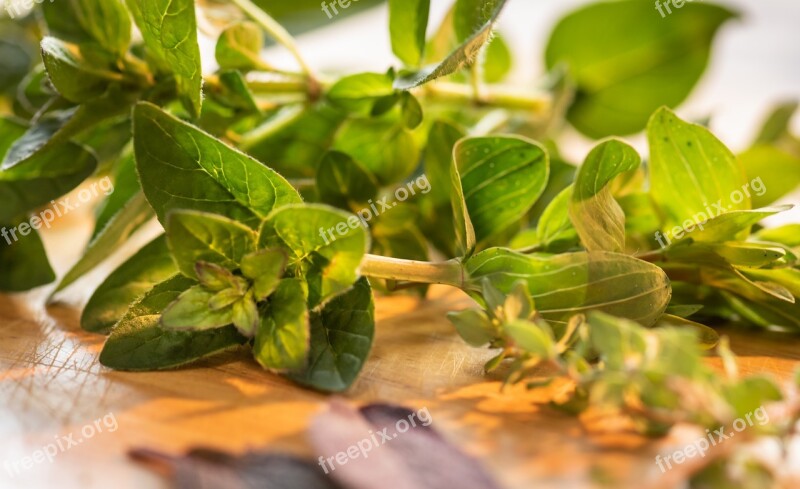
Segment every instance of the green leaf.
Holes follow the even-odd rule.
[[[482,242],[496,235],[521,219],[538,199],[546,186],[549,174],[549,165],[547,153],[540,145],[521,137],[507,136],[492,136],[488,137],[466,138],[458,142],[454,149],[454,157],[459,173],[469,217],[475,232],[476,241]]]
[[[763,229],[756,233],[754,237],[761,241],[781,243],[782,244],[791,247],[795,247],[800,246],[800,224],[789,224],[768,229]]]
[[[252,158],[228,146],[191,125],[181,121],[151,104],[140,103],[134,111],[134,145],[137,167],[145,195],[162,223],[171,209],[189,209],[222,215],[255,228],[274,209],[283,205],[302,202],[299,194],[283,177]]]
[[[64,289],[93,269],[111,255],[116,250],[143,224],[153,217],[153,213],[142,193],[137,193],[107,224],[97,236],[92,239],[82,257],[64,276],[54,290],[53,294]]]
[[[346,122],[337,134],[334,148],[349,155],[373,174],[381,185],[388,185],[400,181],[406,177],[417,167],[420,157],[420,149],[414,137],[401,121],[397,121],[390,118],[376,119],[352,119]]]
[[[228,307],[241,300],[244,296],[243,292],[235,288],[230,288],[217,292],[212,296],[208,303],[208,307],[213,311],[219,311]]]
[[[363,204],[377,195],[379,189],[375,177],[347,154],[336,151],[329,151],[324,156],[319,166],[316,178],[316,185],[321,201],[348,210],[352,204]]]
[[[259,315],[256,303],[253,297],[252,292],[248,292],[243,298],[233,304],[232,311],[232,317],[234,325],[241,334],[247,337],[255,337],[259,322]]]
[[[503,81],[511,71],[512,65],[512,54],[509,46],[502,36],[495,34],[490,43],[486,49],[483,71],[485,81],[489,83],[498,83]]]
[[[735,15],[723,7],[700,3],[687,3],[678,15],[680,20],[662,19],[651,3],[633,0],[589,4],[569,14],[557,24],[550,37],[545,55],[548,71],[565,62],[577,87],[575,101],[569,109],[568,120],[581,132],[594,138],[635,133],[644,128],[650,115],[661,105],[675,107],[687,97],[702,75],[708,62],[712,40],[721,25]]]
[[[109,275],[95,291],[84,308],[81,317],[81,326],[84,330],[103,333],[109,331],[114,324],[124,315],[131,303],[153,288],[157,284],[175,275],[178,271],[177,267],[168,250],[165,237],[161,235],[149,243]]]
[[[333,105],[352,112],[365,113],[370,111],[377,100],[395,94],[392,85],[392,78],[386,74],[374,73],[361,73],[339,79],[327,92],[327,98]]]
[[[241,266],[242,274],[253,281],[253,291],[257,301],[263,301],[274,291],[278,284],[285,269],[287,262],[286,254],[282,250],[274,249],[266,249],[245,256],[241,262]]]
[[[720,337],[716,330],[702,324],[678,316],[665,313],[659,320],[656,326],[661,327],[671,326],[688,329],[694,331],[701,346],[705,349],[710,349],[716,347],[720,340]],[[668,311],[673,307],[671,306]]]
[[[498,8],[498,4],[502,3],[495,0],[456,0],[454,8],[454,15],[453,20],[456,37],[459,43],[463,43],[469,39],[487,23],[492,21],[495,12]]]
[[[113,181],[113,190],[98,206],[95,212],[96,217],[95,224],[91,239],[94,240],[106,227],[109,223],[136,195],[141,193],[141,189],[136,172],[135,162],[132,151],[127,150],[116,163],[111,176],[107,177],[109,182]]]
[[[755,140],[754,146],[777,143],[789,133],[791,121],[800,104],[796,101],[791,101],[780,104],[776,106],[767,118]]]
[[[752,179],[749,186],[753,207],[757,208],[769,205],[797,189],[800,184],[800,158],[774,146],[764,145],[758,145],[747,150],[738,157],[744,168],[747,176]]]
[[[256,359],[264,368],[278,370],[291,370],[301,368],[306,360],[309,349],[310,336],[309,325],[309,313],[307,308],[308,288],[305,282],[301,279],[284,279],[279,284],[274,293],[270,298],[268,307],[262,316],[258,326],[253,352]]]
[[[540,218],[535,231],[536,233],[537,243],[546,249],[559,243],[563,243],[567,246],[578,243],[578,236],[569,215],[570,203],[572,200],[573,186],[570,185],[559,193],[549,204],[543,212]]]
[[[197,36],[197,25],[195,15],[195,8],[193,0],[125,0],[142,35],[149,54],[159,62],[161,69],[174,74],[178,92],[185,108],[195,117],[200,115],[202,100],[202,81],[201,59]]]
[[[67,143],[50,147],[37,153],[20,164],[8,170],[0,171],[0,200],[3,204],[0,208],[0,222],[12,222],[26,213],[55,199],[66,194],[81,183],[95,171],[96,161],[93,155],[81,146],[71,143]],[[60,208],[73,207],[75,202],[73,198],[67,197],[56,204]],[[45,209],[42,214],[54,214],[54,209]]]
[[[393,53],[404,63],[409,66],[415,67],[420,64],[424,52],[426,32],[430,8],[430,0],[389,0],[389,26]]]
[[[208,291],[219,292],[229,290],[235,290],[239,296],[243,296],[245,292],[247,284],[245,283],[240,287],[241,282],[245,282],[240,277],[236,277],[230,270],[214,263],[200,261],[195,264],[194,268],[197,279]]]
[[[256,233],[246,226],[222,216],[194,211],[174,210],[167,215],[166,232],[168,246],[181,272],[188,277],[197,278],[195,266],[198,262],[208,262],[233,270],[239,268],[242,258],[256,250]]]
[[[431,184],[431,191],[428,196],[438,205],[445,204],[449,205],[451,197],[451,167],[453,163],[453,148],[458,141],[465,136],[464,132],[455,125],[445,120],[436,120],[431,126],[424,155],[425,171]]]
[[[418,99],[408,92],[404,92],[401,96],[403,120],[407,128],[412,130],[420,126],[423,121],[423,110]]]
[[[304,370],[290,374],[290,378],[300,383],[322,391],[339,392],[346,390],[354,382],[364,365],[369,354],[374,336],[374,302],[369,282],[366,278],[360,278],[351,289],[324,305],[323,310],[312,313],[310,349],[307,363]]]
[[[672,224],[680,224],[689,219],[700,222],[694,217],[704,215],[704,220],[719,214],[711,207],[720,206],[727,211],[749,210],[751,206],[750,194],[744,191],[748,186],[742,167],[730,150],[705,127],[684,122],[668,109],[662,107],[650,119],[647,132],[650,149],[650,179],[653,198]]]
[[[771,264],[783,258],[787,255],[786,251],[781,247],[767,244],[757,243],[735,242],[723,242],[710,244],[713,251],[730,263],[735,266],[760,268]]]
[[[450,197],[454,220],[456,240],[458,244],[457,250],[464,256],[468,256],[472,254],[476,246],[476,234],[473,223],[472,223],[466,201],[463,187],[463,183],[456,157],[451,158],[450,169]],[[457,142],[453,150],[455,154],[458,143]]]
[[[369,236],[359,219],[354,215],[322,205],[305,204],[282,207],[274,212],[265,222],[261,232],[260,247],[267,247],[266,238],[271,236],[291,251],[288,268],[301,277],[305,277],[309,285],[309,306],[314,307],[325,300],[350,288],[359,276],[357,271],[363,257],[369,250]]]
[[[721,214],[706,221],[699,220],[691,222],[690,226],[676,227],[667,234],[672,237],[685,240],[690,238],[697,242],[716,242],[736,240],[748,234],[750,227],[770,216],[790,210],[794,206],[788,205],[751,210],[732,211]],[[686,232],[685,237],[680,231]]]
[[[617,316],[634,320],[644,325],[652,325],[668,305],[671,295],[670,282],[663,270],[654,265],[629,256],[609,252],[569,253],[557,255],[523,255],[506,249],[492,248],[479,253],[467,260],[465,265],[469,278],[469,289],[473,295],[479,292],[481,281],[486,278],[503,293],[509,293],[518,280],[525,280],[538,311],[547,321],[566,322],[572,315],[592,310],[598,310]]]
[[[25,236],[21,235],[19,228],[20,221],[15,224],[18,239],[13,239],[8,232],[9,226],[0,226],[0,271],[0,292],[23,292],[51,282],[57,277],[51,267],[44,247],[40,237],[38,231],[29,229]]]
[[[216,294],[201,285],[196,285],[183,292],[163,310],[160,323],[163,328],[169,330],[183,330],[200,331],[219,328],[234,323],[234,313],[231,307],[219,309],[212,309],[209,304]]]
[[[546,359],[553,357],[555,348],[554,340],[550,334],[533,322],[518,320],[505,324],[503,327],[504,331],[513,341],[518,348],[539,358]]]
[[[264,38],[262,30],[257,24],[247,21],[242,21],[227,27],[220,36],[216,45],[215,54],[216,59],[221,69],[229,69],[246,71],[257,70],[268,70],[269,66],[259,57],[264,45]]]
[[[394,83],[395,88],[401,90],[409,90],[460,70],[474,61],[481,49],[490,39],[495,22],[506,3],[506,0],[486,0],[480,5],[476,5],[474,0],[467,2],[461,2],[465,5],[472,4],[476,10],[464,9],[461,15],[463,20],[468,18],[474,21],[483,21],[480,25],[467,26],[462,20],[463,29],[462,34],[466,34],[466,28],[470,30],[469,36],[441,62],[410,73],[406,73],[396,79]]]
[[[482,347],[496,339],[496,334],[489,319],[484,311],[479,309],[467,309],[462,311],[448,313],[447,318],[453,323],[458,333],[467,344],[476,347]]]
[[[607,251],[620,252],[625,249],[625,214],[612,195],[609,185],[618,176],[638,169],[641,163],[641,159],[636,150],[624,142],[612,139],[604,142],[594,148],[590,153],[579,170],[574,186],[569,212],[571,220],[577,231],[585,248],[589,251]]]
[[[240,335],[233,326],[204,331],[173,331],[160,328],[160,313],[180,295],[194,284],[192,280],[182,276],[176,276],[157,285],[130,307],[114,329],[105,344],[99,358],[102,365],[119,370],[129,370],[136,371],[175,368],[236,347],[246,342],[246,338]]]
[[[131,20],[124,3],[120,0],[73,0],[59,3],[44,2],[42,6],[44,17],[51,35],[73,42],[79,43],[91,41],[121,58],[127,50],[131,39]]]
[[[90,61],[85,59],[77,46],[68,44],[58,39],[51,37],[45,37],[41,42],[42,58],[50,80],[57,91],[66,99],[76,103],[81,103],[100,96],[104,93],[112,81],[119,81],[123,78],[121,74],[97,68]]]

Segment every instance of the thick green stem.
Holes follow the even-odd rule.
[[[524,110],[531,111],[545,117],[552,109],[552,98],[549,94],[519,91],[515,91],[503,88],[488,87],[482,90],[477,99],[471,86],[448,82],[436,82],[425,86],[421,92],[424,96],[440,101],[450,101],[454,103],[473,104],[509,109]]]
[[[362,260],[360,270],[364,276],[389,280],[431,284],[443,284],[463,288],[465,284],[465,271],[462,264],[457,260],[452,260],[436,263],[392,258],[368,254]]]
[[[231,0],[233,4],[237,5],[245,14],[258,24],[274,39],[290,51],[297,61],[303,71],[309,78],[313,82],[315,78],[313,71],[303,58],[293,37],[276,21],[264,11],[254,4],[249,0]]]

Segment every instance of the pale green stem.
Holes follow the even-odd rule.
[[[242,135],[238,145],[242,150],[247,151],[262,141],[290,124],[296,120],[301,116],[305,108],[303,104],[297,104],[283,107],[280,112],[251,131]]]
[[[429,262],[392,258],[368,254],[363,258],[360,268],[361,274],[369,277],[389,280],[431,284],[442,284],[464,289],[466,280],[464,266],[457,260],[451,260],[444,262]]]
[[[425,96],[433,97],[441,101],[450,101],[454,103],[474,104],[490,106],[497,108],[501,108],[531,111],[544,116],[548,114],[552,107],[552,99],[549,94],[517,91],[494,87],[486,87],[476,100],[472,86],[448,82],[435,82],[424,87],[421,92]]]

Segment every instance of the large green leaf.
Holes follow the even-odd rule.
[[[68,0],[60,2],[41,2],[44,16],[51,35],[76,43],[93,42],[104,49],[120,57],[127,51],[131,38],[131,21],[127,10],[122,0]]]
[[[638,169],[641,163],[641,159],[636,150],[624,142],[612,139],[604,142],[594,148],[590,153],[579,170],[574,186],[569,212],[572,221],[587,251],[607,251],[620,252],[625,249],[625,214],[612,195],[609,185],[618,175]]]
[[[98,332],[107,332],[124,314],[133,302],[156,285],[178,273],[178,269],[169,252],[164,234],[145,246],[108,276],[95,291],[84,308],[81,317],[81,327],[87,331]]]
[[[277,288],[269,300],[269,304],[262,314],[256,336],[253,352],[256,359],[263,367],[276,370],[290,370],[300,368],[306,362],[309,349],[310,334],[309,327],[309,313],[307,308],[308,288],[306,283],[301,279],[284,279],[279,284]]]
[[[283,207],[275,211],[265,222],[261,234],[259,248],[280,244],[291,250],[288,267],[295,270],[297,276],[305,278],[309,286],[309,305],[314,307],[328,298],[350,288],[358,277],[358,268],[364,255],[368,252],[370,244],[369,236],[359,217],[324,205],[303,204]]]
[[[413,72],[404,74],[396,79],[394,85],[396,89],[409,90],[437,79],[454,73],[474,62],[483,46],[491,39],[492,31],[497,18],[505,5],[507,0],[485,0],[479,5],[472,0],[464,4],[477,10],[471,12],[468,8],[464,8],[463,18],[469,18],[482,23],[470,26],[470,34],[463,42],[442,61]],[[467,25],[463,21],[461,25]]]
[[[183,292],[196,283],[192,280],[182,276],[176,276],[157,285],[130,307],[114,329],[105,344],[99,358],[101,364],[115,369],[136,371],[175,368],[236,347],[246,342],[246,338],[240,335],[233,326],[204,331],[172,331],[161,328],[159,324],[161,312]]]
[[[476,239],[479,243],[488,239],[520,220],[536,202],[546,186],[549,174],[549,165],[547,153],[540,145],[521,137],[509,136],[490,136],[462,139],[455,147],[453,151],[470,220],[474,229]]]
[[[93,173],[97,164],[93,155],[82,147],[72,143],[53,146],[38,152],[30,158],[8,170],[0,171],[0,208],[0,222],[11,222],[22,215],[71,191]],[[67,196],[63,201],[56,204],[61,209],[73,208],[76,200]],[[43,212],[55,212],[51,209]]]
[[[756,145],[738,156],[743,165],[748,179],[752,179],[749,188],[754,208],[767,206],[797,189],[800,184],[800,158],[772,145]]]
[[[389,0],[389,21],[392,49],[395,55],[408,66],[417,67],[420,63],[424,52],[426,31],[430,8],[430,0]]]
[[[152,104],[140,103],[134,111],[134,144],[137,167],[145,195],[162,223],[166,223],[166,213],[173,209],[189,209],[222,215],[255,228],[274,209],[283,205],[301,202],[300,196],[284,178],[262,164],[194,127],[166,113]]]
[[[195,117],[200,115],[202,100],[202,81],[201,59],[197,36],[197,25],[195,15],[194,0],[125,0],[141,33],[150,55],[160,63],[162,69],[174,74],[178,92],[186,109]]]
[[[493,248],[477,254],[466,262],[466,268],[470,281],[470,288],[475,294],[481,290],[481,280],[486,278],[503,293],[509,293],[518,280],[524,280],[527,284],[537,309],[545,319],[558,322],[566,322],[572,315],[592,310],[598,310],[649,325],[653,324],[667,307],[671,294],[670,283],[665,273],[657,266],[626,255],[608,252],[571,253],[556,255],[525,255],[505,249]]]
[[[704,127],[683,121],[667,108],[661,108],[650,119],[647,132],[650,149],[650,180],[653,199],[667,217],[669,224],[697,223],[718,215],[720,206],[724,211],[750,210],[751,206],[750,194],[744,191],[748,185],[742,167],[728,148]]]
[[[661,105],[675,106],[684,100],[701,77],[707,64],[712,40],[719,27],[734,15],[731,11],[715,5],[700,3],[688,3],[670,19],[662,19],[651,3],[638,0],[593,3],[569,14],[559,22],[551,34],[545,56],[547,69],[552,69],[561,63],[567,63],[578,90],[575,100],[568,113],[568,119],[580,131],[594,138],[635,133],[644,128],[650,115]]]
[[[222,216],[194,211],[176,210],[167,215],[166,232],[168,247],[180,270],[186,276],[197,279],[196,264],[201,261],[215,264],[231,270],[238,269],[244,256],[255,251],[257,236],[255,231],[237,222]]]
[[[56,277],[51,267],[45,250],[39,234],[35,229],[31,230],[24,236],[20,235],[19,226],[20,222],[16,222],[16,234],[17,239],[13,239],[8,229],[15,227],[11,225],[7,226],[0,224],[0,271],[0,291],[7,292],[22,292],[52,282]]]
[[[361,278],[352,289],[337,297],[325,305],[322,311],[311,313],[311,341],[307,364],[303,371],[290,374],[292,379],[305,385],[324,391],[340,392],[348,388],[357,377],[368,357],[374,335],[374,303],[369,281],[365,278]]]
[[[104,93],[112,81],[118,81],[122,79],[122,75],[97,67],[83,56],[78,47],[52,37],[46,37],[41,41],[42,57],[49,78],[56,90],[65,98],[73,102],[80,103],[98,97]]]

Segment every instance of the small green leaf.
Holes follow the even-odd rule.
[[[462,15],[463,19],[469,18],[475,21],[483,21],[480,25],[469,26],[470,34],[465,40],[442,61],[414,72],[404,74],[395,80],[394,87],[400,90],[409,90],[437,79],[454,73],[473,63],[483,46],[491,39],[492,31],[497,18],[505,5],[507,0],[487,0],[481,5],[475,5],[475,10],[466,9]],[[474,3],[474,0],[464,3]],[[463,21],[461,25],[466,25]]]
[[[362,205],[377,195],[379,189],[375,177],[347,154],[336,151],[329,151],[324,155],[317,172],[316,183],[320,198],[324,202],[345,209],[351,208],[351,203]]]
[[[543,212],[535,229],[537,241],[542,247],[546,249],[559,243],[563,243],[567,246],[571,244],[577,244],[579,239],[577,233],[570,219],[569,213],[570,203],[572,199],[573,187],[570,185],[559,193],[548,205]]]
[[[327,92],[327,97],[333,105],[352,112],[366,113],[370,111],[377,100],[393,95],[392,78],[386,74],[374,73],[360,73],[339,79]]]
[[[311,317],[311,340],[307,363],[303,370],[289,374],[290,378],[300,383],[322,391],[340,392],[345,390],[354,382],[365,363],[370,351],[374,335],[374,301],[369,282],[366,278],[360,278],[352,288],[324,305],[321,311],[315,311]]]
[[[751,148],[738,156],[745,170],[747,176],[751,179],[748,191],[751,195],[753,207],[757,208],[767,206],[797,189],[800,184],[800,156],[793,155],[777,147],[768,145],[759,145]]]
[[[160,323],[163,328],[171,330],[183,330],[200,331],[219,328],[233,323],[234,315],[232,308],[227,308],[214,310],[208,305],[215,294],[200,285],[196,285],[183,292],[163,310]]]
[[[192,116],[196,117],[200,115],[202,100],[202,81],[201,59],[197,36],[197,25],[195,15],[195,8],[193,0],[126,0],[127,5],[141,33],[148,52],[157,63],[162,70],[174,74],[178,91],[184,106]]]
[[[230,288],[221,291],[212,296],[208,303],[208,305],[211,311],[219,311],[226,308],[243,299],[244,293],[236,288]],[[234,323],[236,322],[235,311],[234,312]],[[239,329],[240,333],[243,330]]]
[[[698,215],[698,221],[688,220],[683,227],[677,226],[667,234],[671,237],[676,237],[680,235],[682,239],[691,239],[697,242],[719,242],[739,239],[749,234],[749,229],[767,217],[793,209],[792,205],[785,205],[752,210],[729,211],[705,221],[702,215]],[[681,234],[681,230],[685,235]]]
[[[565,62],[577,86],[577,93],[568,113],[568,120],[584,134],[597,139],[613,135],[624,135],[637,132],[644,128],[650,115],[661,105],[675,107],[687,97],[701,77],[708,62],[712,40],[722,24],[734,16],[732,12],[720,6],[696,2],[687,4],[679,11],[680,21],[662,18],[651,3],[633,0],[589,4],[571,13],[557,24],[550,37],[545,53],[546,67],[550,70]]]
[[[789,134],[791,121],[797,111],[799,104],[796,100],[777,105],[767,118],[755,140],[754,145],[767,144],[773,144],[778,142]]]
[[[234,325],[241,334],[247,337],[255,337],[259,322],[259,315],[256,303],[253,297],[252,292],[248,292],[242,299],[233,304],[232,313],[232,317]]]
[[[486,49],[483,71],[485,81],[489,83],[498,83],[503,81],[511,71],[512,65],[512,54],[509,46],[503,37],[496,33],[489,44]]]
[[[612,139],[604,142],[594,148],[587,157],[580,169],[576,178],[569,211],[570,217],[587,251],[607,251],[620,252],[625,249],[625,215],[619,204],[614,200],[609,185],[617,176],[639,169],[641,159],[635,149],[621,141]]]
[[[182,293],[194,284],[192,280],[182,276],[176,276],[155,286],[143,297],[130,307],[118,324],[105,344],[99,358],[101,364],[119,370],[131,370],[136,371],[175,368],[236,347],[246,342],[246,338],[242,337],[233,326],[205,331],[172,331],[161,328],[159,324],[160,313]]]
[[[542,359],[550,359],[554,354],[554,340],[549,332],[542,328],[534,322],[517,320],[506,324],[503,327],[504,332],[513,340],[516,346],[525,352]]]
[[[419,65],[422,58],[425,46],[425,40],[430,8],[430,0],[389,0],[389,15],[390,21],[389,25],[393,52],[402,62],[409,66],[415,67]]]
[[[106,332],[124,315],[130,304],[150,290],[157,284],[175,275],[178,271],[177,267],[168,250],[165,237],[161,235],[145,246],[108,276],[95,291],[84,308],[81,317],[81,327],[85,330],[93,332]]]
[[[199,261],[195,263],[194,268],[197,279],[205,288],[211,291],[223,291],[231,287],[236,288],[236,278],[231,271],[217,264],[203,261]],[[244,289],[241,293],[243,296]]]
[[[272,250],[268,249],[246,255],[241,262],[241,269],[244,276],[254,281],[253,290],[256,301],[261,301],[265,299],[274,291],[278,284],[285,269],[287,262],[287,256],[282,250],[276,249]]]
[[[309,329],[309,313],[306,305],[308,297],[308,287],[302,279],[283,279],[270,299],[268,308],[262,313],[260,322],[258,326],[253,352],[256,359],[264,368],[278,370],[290,370],[300,368],[306,360],[309,349],[310,334]]]
[[[286,204],[302,202],[299,194],[283,177],[247,155],[228,146],[193,126],[177,119],[151,104],[139,103],[134,111],[134,144],[137,168],[145,195],[162,223],[171,209],[188,209],[219,214],[256,228],[272,210]]]
[[[648,125],[647,133],[650,150],[650,177],[653,199],[672,224],[680,224],[689,219],[697,221],[696,216],[703,216],[707,219],[717,214],[719,206],[726,211],[751,210],[751,200],[748,192],[744,192],[748,185],[742,167],[730,150],[705,127],[684,122],[667,108],[661,108],[652,117]]]
[[[42,58],[50,80],[57,91],[65,98],[73,102],[80,103],[100,96],[106,91],[110,82],[122,80],[121,74],[97,68],[87,60],[85,60],[77,46],[68,44],[58,39],[51,37],[45,37],[41,42]]]
[[[453,151],[470,220],[474,229],[476,240],[482,242],[496,235],[521,219],[539,198],[547,183],[549,172],[549,165],[547,153],[540,145],[521,137],[509,136],[492,136],[488,137],[467,138],[458,142]]]
[[[423,122],[423,110],[418,100],[417,100],[411,93],[405,92],[401,95],[403,119],[407,128],[412,130],[418,127]]]
[[[248,21],[236,22],[224,30],[220,36],[216,45],[215,56],[220,68],[246,71],[255,70],[266,70],[270,68],[260,57],[260,53],[264,45],[264,38],[262,30],[257,24]]]
[[[431,184],[431,191],[428,196],[438,205],[449,204],[451,196],[451,177],[450,170],[453,163],[453,148],[458,141],[465,136],[465,133],[452,123],[442,120],[436,120],[431,126],[424,155],[425,171]]]
[[[476,347],[482,347],[496,339],[496,333],[492,327],[491,322],[484,311],[477,309],[468,309],[457,312],[452,312],[447,314],[448,319],[453,323],[458,333],[466,343]]]
[[[239,268],[242,258],[256,250],[256,233],[249,228],[237,222],[221,216],[201,212],[175,210],[167,216],[166,229],[167,241],[171,252],[181,272],[188,277],[197,279],[196,265],[199,261],[213,263],[232,270]]]
[[[259,244],[265,246],[264,237],[272,232],[279,242],[291,251],[288,268],[299,276],[305,277],[309,285],[309,304],[312,308],[330,297],[349,289],[358,277],[357,271],[363,257],[369,248],[369,236],[357,216],[322,205],[303,204],[283,207],[275,211],[265,222]]]

